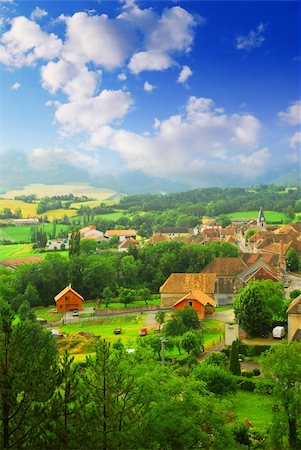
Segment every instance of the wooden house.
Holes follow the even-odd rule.
[[[70,283],[69,285],[54,297],[54,298],[56,305],[57,312],[63,312],[75,310],[82,310],[82,306],[84,299],[82,296],[73,289],[72,288]]]
[[[289,306],[287,310],[288,318],[288,341],[301,341],[301,294],[293,300]]]
[[[199,317],[202,321],[207,315],[212,315],[216,306],[216,301],[203,292],[199,290],[195,290],[190,292],[185,295],[179,300],[174,304],[173,308],[177,310],[182,309],[188,306],[192,308],[197,311]]]

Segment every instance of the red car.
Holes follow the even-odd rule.
[[[140,336],[146,336],[147,334],[147,329],[148,328],[144,327],[140,329]]]

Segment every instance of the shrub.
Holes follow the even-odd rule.
[[[237,385],[235,376],[233,375],[227,370],[215,365],[202,364],[197,366],[193,371],[194,374],[197,379],[205,382],[209,391],[221,395],[226,393],[233,392],[237,390]]]
[[[247,379],[243,377],[237,377],[237,383],[240,389],[243,390],[247,391],[252,392],[256,389],[256,385],[254,381]]]
[[[241,375],[244,377],[249,378],[253,377],[254,373],[253,374],[253,370],[249,371],[245,370],[242,370]]]
[[[252,370],[254,371],[253,372],[254,376],[259,376],[261,374],[260,369],[256,368]]]
[[[227,357],[225,353],[221,352],[212,352],[205,360],[203,364],[215,365],[226,369],[228,367],[229,363],[228,357]]]
[[[230,353],[230,346],[224,346],[221,350],[222,354],[223,352],[229,359]]]

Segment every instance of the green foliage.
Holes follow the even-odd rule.
[[[287,252],[285,258],[287,269],[292,272],[298,272],[299,270],[300,259],[295,249],[294,248],[290,248]]]
[[[209,391],[217,394],[222,395],[228,393],[237,391],[237,385],[236,378],[227,370],[219,366],[215,365],[204,364],[200,364],[193,370],[193,374],[196,378],[196,379],[204,381]]]
[[[214,365],[218,366],[224,369],[227,369],[229,365],[229,362],[228,357],[224,354],[226,353],[218,352],[212,352],[205,360],[203,363],[203,364]]]
[[[118,291],[119,301],[125,305],[125,307],[130,303],[134,301],[135,300],[137,296],[137,292],[136,291],[132,289],[120,287]]]
[[[19,317],[21,321],[23,321],[27,319],[32,320],[36,319],[35,318],[35,315],[33,311],[31,310],[30,303],[26,300],[24,300],[20,306],[18,310]]]
[[[159,329],[160,331],[161,327],[164,323],[166,319],[166,312],[164,311],[160,311],[160,310],[156,312],[155,317],[156,322],[159,324]]]
[[[238,343],[237,341],[233,341],[231,346],[230,357],[230,372],[234,375],[238,375],[238,377],[241,373],[240,364],[238,357]]]
[[[106,286],[103,290],[102,295],[105,306],[108,307],[108,306],[112,301],[112,294],[113,294],[109,286]]]
[[[248,242],[249,238],[255,234],[258,230],[254,229],[250,229],[246,232],[245,237],[245,241]]]
[[[178,310],[173,311],[171,319],[167,321],[164,327],[164,331],[167,336],[173,336],[182,335],[186,332],[192,330],[200,330],[202,326],[201,322],[196,311],[190,307],[186,306],[185,308]]]
[[[297,449],[301,448],[301,424],[299,419],[301,412],[301,387],[300,383],[301,377],[301,344],[296,342],[286,343],[284,342],[279,345],[271,347],[269,351],[265,353],[262,359],[262,364],[264,375],[275,384],[275,392],[278,402],[281,406],[281,415],[286,427],[286,434],[289,444],[289,448],[293,449]],[[276,413],[275,418],[278,417]]]
[[[69,257],[72,258],[76,256],[80,255],[81,248],[80,244],[81,244],[80,240],[81,241],[79,228],[78,228],[72,232],[69,239]]]
[[[283,301],[280,293],[281,291],[281,283],[275,283],[269,280],[250,282],[244,289],[242,289],[236,297],[233,305],[236,318],[244,330],[251,336],[260,336],[270,330],[272,322],[273,313],[278,312],[282,305]]]
[[[200,336],[195,333],[196,332],[190,331],[188,331],[182,335],[182,348],[188,353],[200,354],[201,341]]]
[[[290,299],[292,300],[299,296],[301,294],[301,290],[299,289],[295,289],[291,291],[289,295],[290,295]]]
[[[251,444],[251,442],[249,434],[249,428],[243,423],[236,423],[233,427],[233,432],[235,441],[249,448]]]
[[[98,244],[94,239],[90,239],[86,238],[88,239],[82,239],[80,242],[80,253],[83,255],[91,255],[95,254]]]

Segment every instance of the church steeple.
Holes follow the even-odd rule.
[[[263,209],[261,206],[260,208],[257,220],[257,227],[261,229],[266,229],[266,220],[264,214]]]

